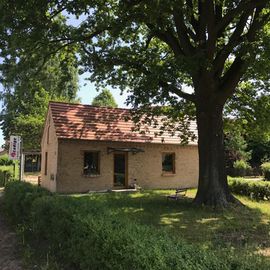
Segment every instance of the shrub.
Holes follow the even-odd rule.
[[[32,185],[28,183],[20,181],[14,181],[12,182],[8,182],[5,187],[4,200],[5,208],[11,220],[17,223],[22,223],[29,219],[32,211],[30,211],[32,204],[36,198],[48,195],[51,193],[44,189],[37,186]]]
[[[262,171],[264,175],[265,180],[266,180],[270,181],[270,162],[265,162],[267,163],[263,163],[261,166]]]
[[[236,160],[233,165],[236,177],[237,176],[244,176],[248,175],[251,169],[251,166],[244,160]]]
[[[27,242],[33,244],[33,238],[39,247],[34,252],[42,252],[48,263],[52,259],[57,262],[61,269],[115,269],[119,270],[130,269],[154,269],[213,270],[218,269],[223,270],[236,269],[240,270],[257,269],[268,269],[260,258],[239,258],[228,252],[227,256],[223,257],[208,251],[200,249],[196,246],[188,245],[183,241],[172,239],[166,230],[131,222],[127,217],[117,215],[105,205],[101,204],[94,200],[89,201],[89,197],[77,198],[61,196],[51,196],[49,192],[22,182],[8,183],[4,198],[8,212],[14,218],[17,223],[23,221],[26,229],[24,231]],[[24,218],[18,212],[24,211]],[[14,205],[11,200],[15,200]]]
[[[30,234],[34,235],[39,243],[45,240],[48,244],[45,248],[49,253],[54,255],[56,260],[61,264],[64,269],[143,269],[172,269],[195,270],[199,269],[203,270],[226,269],[252,269],[248,266],[254,267],[256,262],[248,263],[231,258],[221,258],[210,252],[198,249],[197,247],[189,245],[182,241],[172,239],[165,230],[156,230],[156,228],[130,222],[127,218],[118,216],[92,201],[82,200],[64,197],[53,197],[38,198],[34,203],[32,207],[32,218],[33,229]]]
[[[240,179],[229,179],[229,186],[231,191],[236,194],[247,196],[253,199],[260,200],[270,200],[270,184],[267,183],[263,181],[248,180]]]
[[[0,166],[8,166],[13,164],[13,160],[9,159],[8,156],[9,155],[4,155],[0,157]]]
[[[0,169],[0,187],[4,186],[12,177],[12,172],[11,174],[10,170],[4,169]]]

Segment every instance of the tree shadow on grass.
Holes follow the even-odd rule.
[[[192,205],[192,198],[185,198],[175,201],[168,201],[163,193],[159,194],[152,192],[144,192],[139,194],[112,194],[92,197],[94,201],[108,206],[109,211],[111,211],[116,215],[125,216],[131,220],[146,225],[150,225],[155,227],[166,228],[175,239],[185,239],[187,242],[194,243],[207,248],[225,248],[232,247],[236,249],[251,251],[270,249],[270,216],[262,212],[259,208],[255,209],[247,206],[237,207],[217,211],[207,207],[199,207]]]

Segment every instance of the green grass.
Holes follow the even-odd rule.
[[[270,269],[270,258],[269,254],[270,242],[270,209],[269,201],[256,202],[243,197],[238,197],[245,206],[216,211],[207,207],[195,207],[192,203],[196,190],[189,191],[186,198],[176,201],[167,201],[166,196],[174,191],[170,190],[150,191],[123,193],[99,193],[79,195],[53,195],[38,187],[22,182],[11,182],[6,187],[4,201],[6,212],[13,224],[19,224],[17,229],[25,247],[24,258],[27,265],[39,265],[41,269],[70,269],[69,266],[73,266],[77,269],[129,269],[131,261],[135,269],[171,269],[167,263],[175,266],[177,261],[177,269],[183,269],[183,265],[189,266],[184,269],[190,269],[190,265],[195,269],[243,269],[247,270],[256,269]],[[135,257],[127,256],[127,253]]]
[[[192,198],[195,196],[196,190],[192,190],[187,193],[187,198],[176,201],[167,201],[166,196],[174,191],[160,190],[162,191],[145,191],[137,193],[116,193],[106,194],[74,195],[80,200],[94,201],[103,205],[116,215],[123,216],[127,216],[131,221],[135,221],[146,225],[150,225],[159,228],[166,228],[173,237],[177,240],[183,238],[188,242],[199,246],[206,249],[216,249],[221,250],[229,248],[241,253],[251,252],[253,253],[260,252],[266,255],[270,256],[270,202],[258,202],[250,200],[245,197],[236,197],[244,203],[245,207],[238,207],[220,211],[216,211],[206,207],[195,207],[192,203]]]

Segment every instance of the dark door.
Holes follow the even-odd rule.
[[[114,186],[116,187],[123,188],[127,187],[127,154],[125,153],[115,153],[114,156]]]

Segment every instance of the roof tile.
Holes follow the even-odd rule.
[[[179,137],[179,133],[172,136],[169,132],[165,132],[161,135],[156,135],[160,129],[149,126],[147,127],[148,131],[143,134],[137,131],[133,131],[134,125],[133,121],[125,119],[131,114],[129,109],[98,107],[87,105],[56,102],[50,102],[49,106],[51,111],[53,120],[56,130],[57,138],[90,140],[111,141],[138,142],[164,143],[169,144],[180,144],[181,142]],[[191,122],[190,129],[192,131],[197,135],[196,122]],[[189,144],[197,145],[197,141],[190,141]]]

